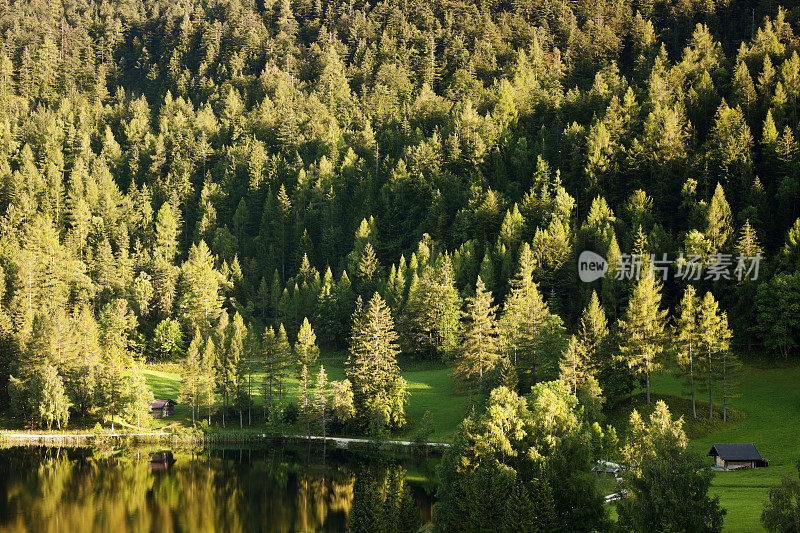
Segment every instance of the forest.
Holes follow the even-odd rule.
[[[467,499],[476,486],[503,479],[522,509],[531,492],[551,504],[536,521],[556,520],[568,529],[603,529],[605,517],[596,506],[582,516],[572,507],[579,481],[555,482],[559,470],[589,464],[618,443],[614,427],[603,426],[604,412],[644,389],[651,405],[651,374],[669,366],[684,379],[693,417],[726,418],[741,376],[741,354],[764,353],[777,362],[795,358],[800,338],[800,15],[795,3],[719,0],[383,0],[2,0],[0,15],[0,407],[13,426],[46,428],[101,423],[139,427],[148,419],[153,395],[141,370],[153,362],[181,365],[180,401],[191,407],[192,423],[218,426],[300,421],[306,432],[374,434],[431,423],[407,417],[409,390],[399,368],[407,362],[452,368],[453,394],[468,395],[473,406],[454,440],[479,465],[499,411],[513,412],[520,432],[541,435],[551,414],[566,424],[555,448],[535,451],[527,438],[497,445],[506,454],[541,458],[476,468],[471,481],[443,476],[443,487]],[[686,436],[664,405],[650,422],[631,419],[629,431],[670,433],[675,448],[686,448]],[[608,271],[590,283],[579,279],[578,256],[587,249],[608,260]],[[486,516],[486,509],[457,511],[445,497],[437,521]],[[620,506],[620,521],[635,529],[648,529],[644,510]],[[342,359],[346,379],[329,381],[320,354]],[[632,257],[640,262],[641,277],[619,271]],[[722,516],[711,510],[704,527],[721,528]],[[288,377],[298,380],[297,400],[288,400]],[[558,449],[575,464],[553,466]]]

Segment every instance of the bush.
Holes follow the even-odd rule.
[[[297,422],[299,414],[299,409],[296,403],[289,403],[284,407],[282,415],[282,422],[289,424],[293,424]]]

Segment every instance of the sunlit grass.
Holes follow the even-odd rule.
[[[770,488],[778,483],[784,474],[796,475],[795,465],[800,453],[800,365],[781,365],[775,369],[773,364],[747,364],[744,369],[738,391],[740,396],[731,400],[731,406],[742,414],[727,424],[719,423],[691,439],[689,448],[705,456],[713,443],[754,443],[762,455],[770,459],[770,466],[765,468],[717,473],[712,484],[712,495],[719,495],[721,504],[728,512],[725,521],[725,531],[758,531],[763,529],[760,522],[761,511]],[[662,394],[680,394],[682,390],[682,381],[670,376],[657,376],[653,382],[653,389]],[[674,414],[683,414],[688,421],[692,415],[685,401],[683,410]],[[707,412],[699,410],[698,417],[707,416]],[[713,463],[709,457],[708,464]]]
[[[427,410],[431,412],[434,425],[433,441],[451,441],[458,425],[464,417],[469,401],[469,397],[453,395],[451,369],[434,364],[407,363],[401,360],[402,375],[406,379],[410,394],[407,414],[411,422],[407,429],[393,436],[397,438],[410,438]],[[156,370],[151,367],[143,371],[156,398],[168,398],[177,400],[180,386],[180,373]],[[345,379],[344,363],[345,356],[341,354],[327,354],[320,357],[320,362],[324,365],[328,381]],[[252,413],[253,421],[256,427],[263,427],[261,383],[263,379],[263,373],[255,372],[252,376],[252,390],[256,407]],[[161,420],[152,420],[153,427],[163,427],[176,422],[185,425],[191,425],[191,410],[189,406],[179,403],[175,408],[175,416]],[[285,383],[286,397],[289,402],[297,402],[299,391],[299,381],[293,371]],[[207,410],[201,406],[199,417],[203,418]],[[238,427],[238,418],[228,421]],[[316,377],[317,367],[311,375],[312,382]]]

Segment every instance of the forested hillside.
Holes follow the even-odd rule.
[[[401,426],[405,389],[394,362],[397,355],[455,360],[457,384],[473,389],[490,374],[495,383],[517,384],[520,390],[560,373],[578,392],[590,368],[608,397],[628,395],[635,379],[647,380],[662,351],[645,346],[664,334],[667,309],[691,341],[696,315],[713,321],[717,340],[707,338],[709,377],[729,363],[711,364],[731,333],[737,346],[789,356],[800,341],[800,116],[800,11],[769,2],[638,0],[556,1],[130,0],[2,1],[0,11],[0,396],[26,418],[59,423],[66,407],[53,399],[67,395],[75,412],[95,409],[132,420],[148,393],[134,369],[143,361],[183,361],[195,375],[185,396],[196,404],[251,402],[249,368],[264,361],[266,398],[296,364],[305,388],[315,377],[316,347],[350,350],[349,378],[336,395],[366,409],[383,400],[386,425]],[[682,253],[710,266],[722,258],[763,254],[758,279],[699,279],[689,297],[684,280],[636,284],[613,273],[622,254],[676,258]],[[576,273],[577,255],[588,248],[608,258],[611,268],[603,279],[583,284]],[[653,316],[634,316],[628,298]]]

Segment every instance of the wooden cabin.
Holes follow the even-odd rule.
[[[767,467],[769,464],[769,460],[761,456],[753,443],[718,443],[713,445],[707,455],[715,458],[715,466],[729,470],[733,470],[745,468],[752,468]]]
[[[149,402],[149,404],[151,411],[151,416],[158,419],[165,418],[173,414],[175,402],[170,399],[156,399]]]

